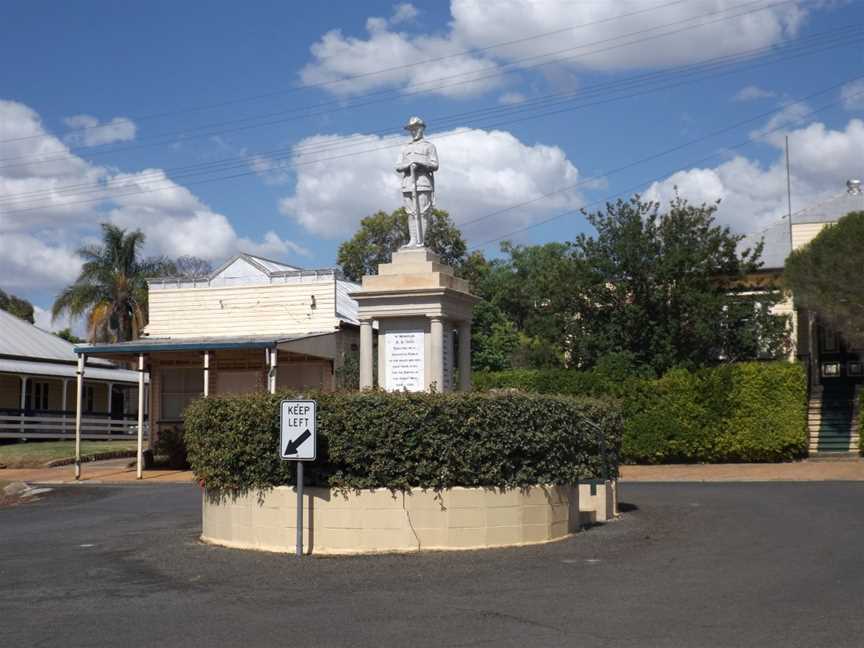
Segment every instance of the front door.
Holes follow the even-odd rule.
[[[111,406],[112,418],[122,418],[125,413],[125,396],[123,388],[112,385],[111,398]]]
[[[818,326],[819,362],[820,381],[823,386],[851,386],[864,380],[864,364],[862,360],[864,356],[861,349],[851,347],[845,340],[842,335],[826,324],[820,322]]]

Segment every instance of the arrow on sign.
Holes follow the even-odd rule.
[[[294,440],[289,442],[284,451],[284,455],[290,455],[297,454],[299,447],[311,436],[311,432],[307,429],[302,433]]]

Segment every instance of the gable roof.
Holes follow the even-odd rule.
[[[0,310],[0,355],[18,357],[33,360],[45,360],[75,363],[77,359],[73,345],[59,337],[5,311]],[[93,360],[94,364],[100,364],[111,366],[110,362]]]
[[[241,252],[228,260],[222,265],[211,273],[208,280],[212,281],[218,279],[233,267],[241,266],[245,266],[253,268],[259,271],[261,275],[270,276],[279,272],[294,272],[301,271],[301,268],[282,263],[277,261]]]
[[[747,235],[738,245],[739,253],[747,248],[753,248],[760,240],[764,241],[762,270],[777,270],[785,268],[785,261],[791,252],[791,243],[789,237],[789,225],[787,220],[783,219],[760,232]],[[851,212],[864,210],[864,193],[851,193],[847,191],[792,214],[792,225],[797,225],[813,223],[833,223]]]

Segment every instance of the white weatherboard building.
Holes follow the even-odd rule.
[[[141,368],[149,377],[151,386],[149,406],[153,443],[161,431],[181,428],[184,409],[192,400],[214,394],[243,393],[284,389],[334,389],[336,372],[346,352],[356,350],[359,339],[356,302],[347,295],[360,287],[345,280],[336,269],[308,270],[241,253],[205,278],[195,280],[162,278],[149,280],[149,322],[141,339],[124,343],[80,345],[75,348],[80,357],[119,360]]]
[[[61,438],[73,436],[75,432],[76,374],[77,357],[73,345],[58,337],[0,309],[0,438]],[[138,420],[137,402],[138,374],[121,368],[106,360],[92,359],[86,367],[87,379],[83,384],[82,403],[82,438],[102,439],[130,433]]]
[[[858,426],[861,390],[864,385],[864,349],[851,345],[816,313],[796,304],[794,294],[789,294],[785,302],[777,305],[775,312],[791,315],[792,327],[793,356],[808,367],[810,398],[808,420],[810,454],[859,453],[860,439]],[[864,211],[864,196],[859,180],[849,180],[846,191],[793,215],[791,222],[783,221],[762,232],[748,237],[740,243],[741,247],[752,247],[761,240],[764,244],[763,265],[757,276],[752,278],[756,286],[762,281],[772,283],[781,282],[786,259],[792,251],[807,245],[826,227],[830,227],[849,213]]]

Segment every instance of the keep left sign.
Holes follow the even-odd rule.
[[[313,400],[285,400],[281,402],[280,417],[280,456],[283,460],[306,461],[311,461],[316,458],[317,444],[317,402]]]

